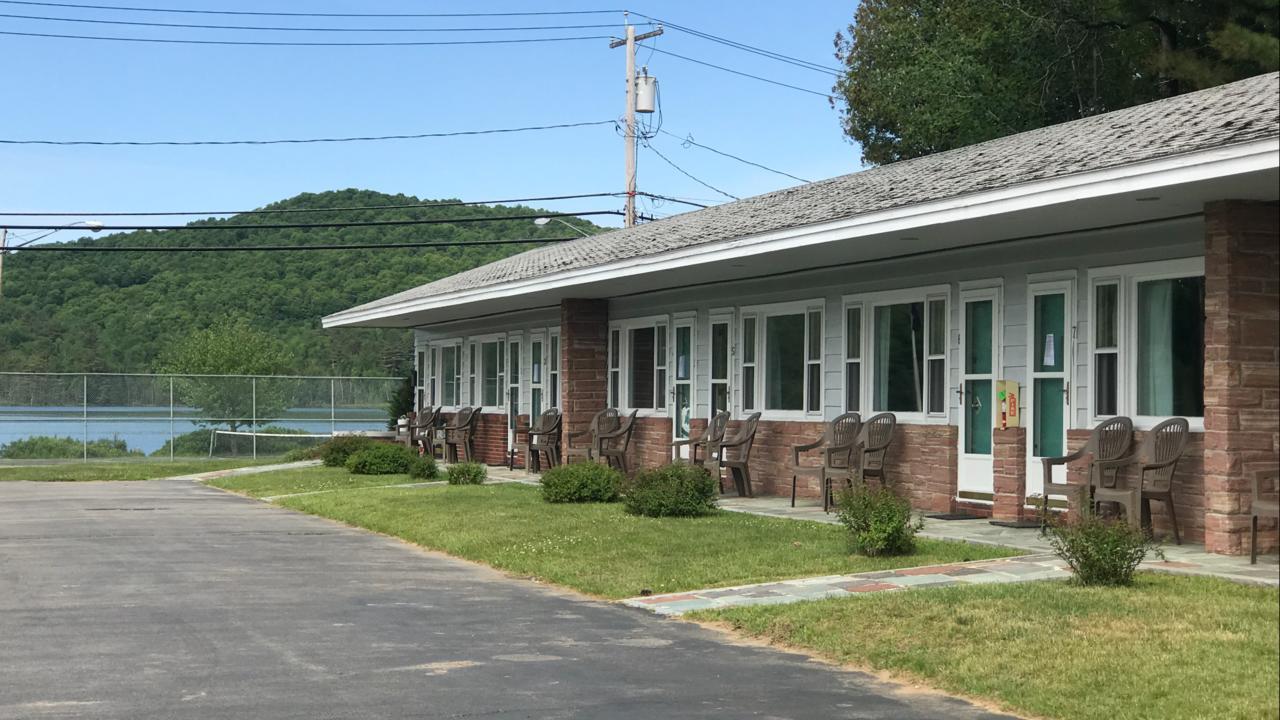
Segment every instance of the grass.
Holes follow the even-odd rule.
[[[254,475],[232,476],[209,481],[209,485],[258,498],[298,493],[356,489],[401,484],[426,482],[420,479],[411,479],[407,474],[385,475],[360,475],[352,474],[344,468],[316,467],[297,470],[282,470]]]
[[[537,488],[518,484],[394,489],[364,489],[280,499],[281,505],[402,538],[416,544],[515,573],[609,598],[635,597],[645,588],[657,593],[769,581],[794,577],[856,572],[1016,555],[1018,551],[921,539],[916,555],[892,558],[866,558],[849,555],[843,530],[835,526],[723,512],[700,518],[642,518],[626,514],[619,504],[546,504]],[[336,488],[350,482],[340,470],[310,469],[302,471],[271,473],[250,488],[250,478],[225,478],[210,484],[262,496]],[[380,476],[378,485],[408,481],[404,476]]]
[[[87,481],[137,481],[240,467],[281,462],[279,458],[270,459],[262,458],[256,459],[247,458],[231,460],[218,460],[192,459],[171,461],[163,460],[131,461],[98,461],[16,466],[0,466],[0,481],[66,481],[70,482]]]
[[[827,658],[917,679],[946,691],[994,701],[1010,709],[1049,718],[1111,720],[1158,718],[1162,720],[1275,718],[1280,711],[1280,621],[1280,592],[1273,588],[1248,587],[1220,580],[1140,573],[1134,587],[1119,589],[1087,588],[1063,581],[921,590],[775,606],[756,606],[694,613],[691,619],[722,622],[741,632],[781,644],[807,649]]]

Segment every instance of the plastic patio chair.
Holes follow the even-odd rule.
[[[1280,518],[1280,499],[1261,499],[1260,480],[1265,477],[1271,477],[1273,490],[1268,494],[1275,495],[1280,492],[1280,473],[1274,472],[1267,474],[1255,475],[1252,488],[1250,554],[1250,564],[1257,564],[1257,538],[1260,517]]]
[[[678,448],[688,445],[690,449],[689,463],[704,467],[706,461],[710,458],[709,448],[717,445],[723,440],[731,415],[726,411],[719,411],[711,419],[702,433],[697,437],[673,441],[670,445],[674,456],[678,455]],[[699,449],[702,449],[702,458],[699,457]]]
[[[601,434],[615,431],[619,425],[619,414],[617,408],[605,408],[594,415],[587,430],[566,434],[564,449],[564,459],[566,463],[579,459],[591,461],[599,458],[600,441],[599,437]],[[586,444],[578,444],[585,439]]]
[[[756,412],[745,419],[731,438],[726,438],[715,447],[719,468],[728,468],[740,497],[754,497],[751,484],[750,467],[750,457],[761,413]]]
[[[1189,422],[1184,418],[1173,418],[1159,423],[1146,435],[1136,453],[1128,457],[1115,460],[1094,461],[1103,477],[1103,482],[1093,489],[1093,503],[1112,502],[1123,506],[1131,525],[1150,528],[1150,500],[1161,501],[1169,514],[1175,544],[1181,545],[1173,497],[1172,481],[1176,466],[1187,444],[1189,436]],[[1137,466],[1136,478],[1120,472],[1121,468]],[[1107,481],[1106,471],[1112,471],[1111,482]]]
[[[1044,478],[1041,506],[1041,528],[1047,525],[1049,514],[1049,497],[1052,493],[1073,498],[1078,512],[1088,512],[1092,506],[1089,500],[1093,488],[1101,485],[1105,474],[1113,484],[1116,473],[1116,468],[1109,466],[1105,469],[1099,462],[1108,463],[1120,460],[1129,453],[1133,438],[1133,423],[1129,417],[1117,416],[1105,420],[1094,428],[1084,446],[1067,456],[1042,458]],[[1056,465],[1066,465],[1087,456],[1090,458],[1087,482],[1074,488],[1068,483],[1054,483],[1052,469]]]
[[[430,451],[434,455],[433,440],[433,433],[443,408],[429,408],[423,411],[415,417],[411,416],[406,443],[408,447],[422,454]]]
[[[559,409],[553,407],[545,409],[527,430],[524,441],[515,443],[516,453],[523,453],[525,469],[531,472],[541,472],[541,455],[546,455],[548,468],[557,466],[559,462],[560,432],[562,417]]]
[[[854,469],[854,454],[862,425],[860,415],[854,412],[842,414],[827,424],[821,437],[816,442],[792,446],[792,469],[791,508],[795,506],[798,477],[816,477],[822,492],[824,512],[830,508],[832,476],[846,476]],[[801,453],[822,449],[821,463],[817,465],[802,465]]]
[[[627,454],[634,430],[638,410],[633,410],[620,424],[616,431],[598,434],[597,454],[599,458],[604,459],[610,466],[618,469],[625,475],[629,475],[629,468],[627,458]]]
[[[458,448],[462,447],[462,454],[465,462],[471,462],[475,456],[474,449],[474,429],[481,412],[480,408],[464,407],[455,414],[453,424],[444,427],[447,462],[454,463],[458,462]]]
[[[854,482],[865,483],[868,477],[874,477],[883,485],[887,485],[887,476],[885,470],[885,463],[888,451],[894,441],[897,419],[895,414],[886,412],[875,415],[865,420],[862,424],[858,440],[859,447],[855,454],[856,463],[855,468],[850,474],[849,481],[850,487]]]

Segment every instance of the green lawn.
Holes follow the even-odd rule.
[[[400,489],[362,489],[280,499],[281,505],[387,534],[518,574],[610,598],[638,596],[644,588],[659,593],[817,575],[845,573],[1015,555],[1015,550],[922,540],[917,553],[907,557],[874,559],[850,556],[841,527],[723,512],[702,518],[652,519],[627,515],[619,504],[553,505],[542,502],[539,489],[518,484]],[[250,478],[227,478],[210,484],[264,496],[340,487],[348,476],[338,470],[311,469],[262,475],[262,483],[249,487]],[[381,476],[379,484],[408,481],[404,476]]]
[[[165,460],[72,462],[56,464],[0,467],[0,481],[138,481],[254,465],[268,464],[281,462],[280,458],[255,460],[247,458],[235,460],[208,460],[202,459],[169,461]]]
[[[930,589],[775,606],[757,606],[695,613],[692,619],[721,622],[749,635],[809,650],[829,659],[910,677],[946,691],[994,701],[1014,711],[1073,720],[1124,720],[1147,718],[1164,720],[1274,718],[1280,713],[1280,593],[1275,589],[1248,587],[1220,580],[1141,573],[1134,587],[1122,589],[1083,588],[1063,581]]]
[[[388,475],[355,475],[343,468],[314,467],[297,470],[283,470],[253,475],[234,476],[216,479],[206,484],[254,497],[269,497],[296,493],[356,489],[401,484],[426,482],[419,479],[412,479],[406,474]]]

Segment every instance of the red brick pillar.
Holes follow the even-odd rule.
[[[1021,427],[1015,428],[997,429],[993,431],[993,454],[994,500],[992,518],[996,520],[1017,521],[1025,519],[1027,461],[1026,456],[1026,429]]]
[[[1259,474],[1275,468],[1280,441],[1280,240],[1278,225],[1280,207],[1276,203],[1221,201],[1205,205],[1205,436],[1204,443],[1205,539],[1207,551],[1238,555],[1248,551],[1249,506],[1253,479]],[[1267,543],[1274,542],[1272,533],[1265,533]]]
[[[560,405],[563,415],[562,432],[566,435],[587,430],[593,415],[607,406],[608,318],[608,302],[602,299],[566,299],[561,302],[561,391]]]

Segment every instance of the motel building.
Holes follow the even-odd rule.
[[[1280,211],[1280,76],[1274,73],[1210,89],[536,249],[328,316],[323,326],[414,328],[418,407],[482,407],[476,442],[479,461],[507,465],[516,434],[549,405],[563,410],[563,433],[581,432],[605,406],[638,413],[631,467],[670,462],[672,441],[697,433],[721,409],[735,420],[762,413],[751,460],[755,494],[791,494],[791,447],[819,438],[826,422],[845,412],[894,412],[899,420],[886,467],[889,480],[923,512],[965,512],[1014,521],[1032,516],[1042,485],[1041,457],[1064,455],[1082,446],[1094,425],[1114,415],[1131,417],[1138,435],[1170,416],[1188,418],[1193,434],[1174,478],[1174,511],[1184,538],[1221,554],[1247,553],[1253,482],[1276,470],[1280,440]],[[802,502],[821,503],[819,486],[802,478]],[[1169,527],[1163,504],[1152,505],[1157,533]],[[1010,395],[1021,422],[1008,422]]]

